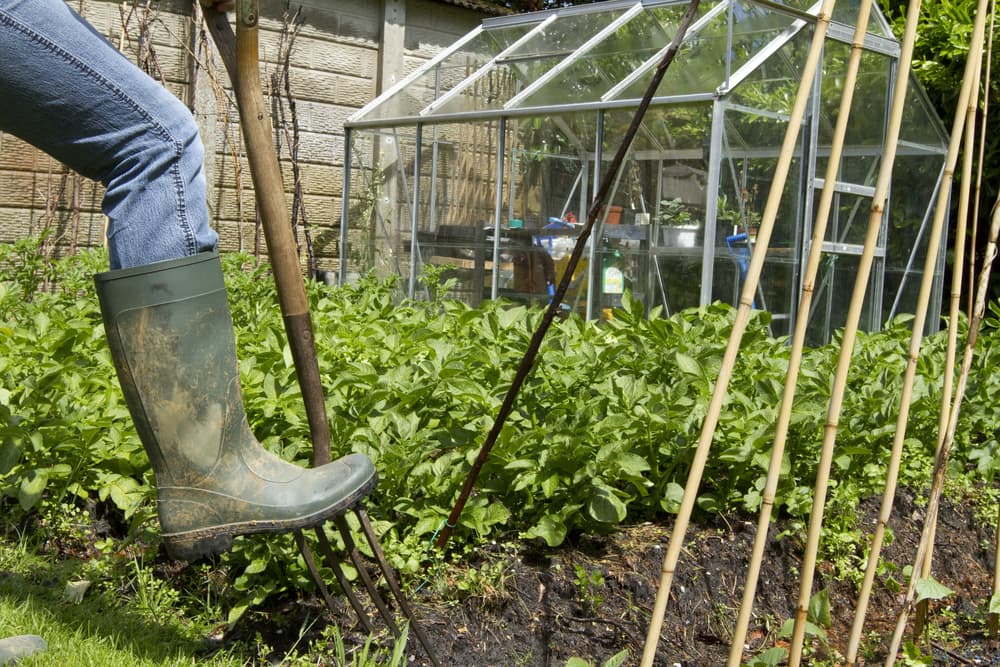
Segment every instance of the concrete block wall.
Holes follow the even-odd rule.
[[[283,0],[261,0],[261,53],[262,85],[268,94],[278,92],[282,103],[280,118],[273,115],[284,175],[287,204],[299,222],[307,221],[319,270],[337,269],[344,154],[343,123],[349,115],[482,21],[483,12],[436,0],[304,0],[288,3]],[[224,250],[243,250],[266,255],[256,218],[252,185],[243,150],[230,82],[210,36],[198,22],[191,0],[124,2],[105,0],[69,0],[70,4],[121,50],[190,106],[198,120],[207,151],[206,168],[209,181],[209,207]],[[103,243],[105,221],[100,209],[103,187],[82,177],[11,135],[0,133],[0,243],[48,232],[53,252],[61,254]],[[302,194],[296,198],[289,142],[292,132],[291,108],[281,76],[286,70],[298,128],[297,162]],[[287,48],[295,15],[299,23],[290,52]],[[302,224],[298,230],[305,268],[305,238]]]

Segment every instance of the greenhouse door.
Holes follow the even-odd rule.
[[[834,185],[833,200],[822,249],[822,256],[814,288],[814,295],[809,315],[809,342],[815,344],[826,343],[834,331],[844,326],[861,262],[874,193],[873,187],[838,181]],[[887,215],[883,214],[874,255],[868,287],[859,325],[862,330],[872,331],[878,329],[882,308],[886,250],[885,246]],[[813,185],[816,202],[825,184],[824,178],[813,178]],[[802,262],[805,266],[810,248],[808,242],[803,249]]]

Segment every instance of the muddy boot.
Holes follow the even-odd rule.
[[[7,666],[16,665],[20,658],[24,658],[46,649],[47,645],[44,639],[35,635],[22,635],[0,639],[0,666]]]
[[[375,485],[377,474],[366,456],[355,453],[318,468],[306,469],[287,462],[263,449],[250,430],[243,407],[232,323],[218,254],[204,253],[196,256],[95,275],[95,279],[109,344],[127,404],[152,465],[157,485],[159,519],[168,551],[174,558],[192,560],[231,548],[233,536],[252,533],[281,532],[318,525],[360,501]]]

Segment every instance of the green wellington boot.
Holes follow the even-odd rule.
[[[307,469],[289,463],[263,449],[250,430],[243,407],[231,317],[218,254],[206,252],[196,256],[95,275],[95,279],[111,352],[131,415],[152,464],[157,483],[158,512],[167,549],[174,558],[191,560],[229,549],[235,535],[265,532],[282,532],[314,526],[343,512],[365,496],[376,484],[375,468],[366,456],[354,453],[322,467]]]

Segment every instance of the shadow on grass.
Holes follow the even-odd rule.
[[[195,660],[204,660],[225,652],[221,644],[210,639],[193,637],[189,622],[169,611],[166,618],[153,618],[153,612],[141,611],[125,602],[125,594],[105,591],[94,584],[79,603],[67,599],[65,592],[67,582],[88,578],[81,561],[70,561],[50,563],[33,558],[30,575],[0,569],[0,601],[25,609],[29,614],[47,617],[47,622],[64,626],[68,634],[75,634],[132,654],[138,658],[156,662],[172,662],[183,656]]]

